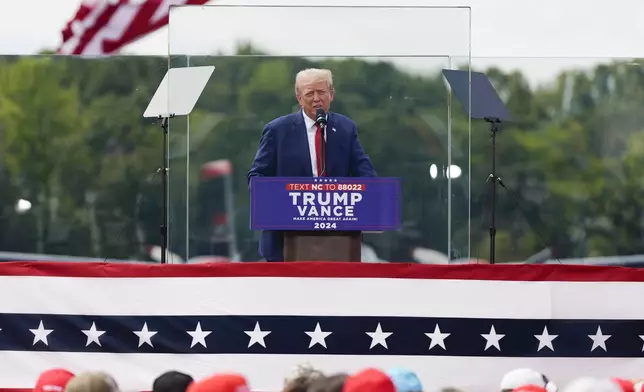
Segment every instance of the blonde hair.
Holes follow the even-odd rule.
[[[66,386],[65,392],[118,392],[119,388],[114,379],[106,373],[102,372],[84,372],[72,378]]]
[[[327,82],[330,91],[333,91],[333,76],[331,71],[327,69],[309,68],[301,71],[297,73],[295,80],[295,93],[298,94],[298,87],[306,81],[310,82],[314,82],[323,81]]]

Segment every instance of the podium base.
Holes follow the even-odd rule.
[[[361,262],[361,245],[362,233],[358,231],[286,231],[284,234],[284,262],[309,261],[352,262]]]

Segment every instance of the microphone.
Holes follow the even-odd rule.
[[[320,176],[326,176],[326,146],[325,133],[327,122],[325,109],[319,108],[316,111],[316,124],[320,125],[321,133],[321,154],[322,156],[320,160],[322,164],[322,167],[318,169],[320,172]]]
[[[322,128],[324,129],[326,127],[327,123],[326,117],[326,113],[323,108],[318,108],[316,111],[316,118],[315,122]]]

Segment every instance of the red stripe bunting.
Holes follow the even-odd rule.
[[[157,264],[113,263],[35,262],[10,262],[0,263],[0,276],[45,276],[99,278],[157,278],[224,277],[291,277],[314,278],[383,278],[517,281],[608,282],[644,282],[644,269],[617,267],[563,265],[428,265],[397,263],[374,264],[370,263],[347,263],[335,262],[331,263],[311,262],[281,263],[251,262],[241,263],[183,264]]]

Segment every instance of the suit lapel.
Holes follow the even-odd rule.
[[[334,131],[334,116],[332,112],[329,112],[327,117],[326,138],[326,149],[325,153],[326,163],[326,170],[327,176],[333,176],[333,161],[332,157],[334,156],[335,150],[337,143],[337,135]]]
[[[292,129],[295,151],[302,151],[306,153],[299,155],[302,156],[304,161],[301,166],[303,170],[304,176],[311,177],[313,176],[311,163],[310,156],[310,151],[308,141],[307,131],[304,120],[303,115],[301,111],[295,114],[295,118]]]

